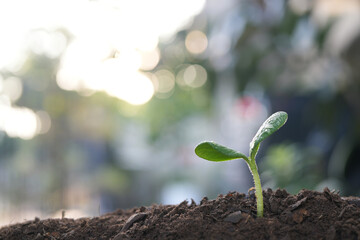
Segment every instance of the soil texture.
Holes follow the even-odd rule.
[[[325,188],[323,192],[303,190],[296,195],[292,195],[283,190],[272,191],[271,189],[264,191],[264,218],[256,218],[256,200],[253,192],[247,194],[232,192],[225,195],[219,195],[215,200],[209,200],[205,197],[198,205],[193,201],[185,201],[177,205],[155,205],[112,212],[99,217],[74,219],[49,219],[41,220],[37,218],[33,220],[4,227],[0,229],[0,239],[20,239],[24,240],[31,239],[110,239],[114,240],[131,239],[285,239],[360,239],[360,198],[352,197],[341,197],[336,193],[332,192]]]

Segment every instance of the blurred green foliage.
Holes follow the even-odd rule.
[[[263,170],[262,175],[265,183],[265,187],[269,187],[273,188],[277,187],[281,188],[285,188],[290,192],[295,194],[302,189],[316,189],[316,187],[324,177],[323,175],[325,167],[321,164],[323,160],[318,155],[315,151],[310,148],[305,147],[298,144],[287,144],[283,143],[283,144],[276,145],[269,148],[263,161],[260,167]]]

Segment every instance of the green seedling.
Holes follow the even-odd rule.
[[[221,145],[214,142],[203,142],[198,145],[195,149],[195,153],[200,157],[210,161],[218,162],[231,160],[238,159],[244,159],[248,166],[253,176],[254,183],[255,187],[255,194],[257,202],[257,217],[263,217],[263,199],[261,183],[256,163],[255,158],[260,146],[260,143],[279,129],[286,123],[288,116],[286,112],[280,111],[270,116],[261,126],[252,140],[250,144],[249,157],[243,154],[234,150]]]

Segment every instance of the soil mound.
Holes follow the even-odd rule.
[[[273,191],[269,189],[264,192],[264,218],[256,218],[256,201],[253,193],[247,194],[232,192],[225,195],[219,195],[215,200],[208,200],[205,196],[200,203],[184,201],[178,205],[155,205],[112,212],[99,217],[75,219],[49,219],[41,220],[37,219],[0,228],[0,239],[77,239],[111,239],[115,240],[128,239],[273,239],[360,239],[360,198],[352,197],[340,197],[337,193],[331,192],[326,187],[323,192],[303,190],[296,195],[291,195],[284,190]]]

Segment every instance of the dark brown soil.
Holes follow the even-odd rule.
[[[115,240],[126,239],[327,239],[360,239],[360,198],[351,197],[343,198],[325,188],[323,192],[303,190],[298,195],[291,195],[284,190],[270,190],[264,191],[264,218],[256,218],[255,198],[253,194],[247,195],[235,192],[224,195],[220,195],[214,200],[203,199],[200,204],[185,201],[178,205],[154,205],[150,207],[143,207],[126,210],[121,210],[98,217],[93,218],[69,219],[57,219],[35,220],[0,228],[0,239],[111,239]]]

